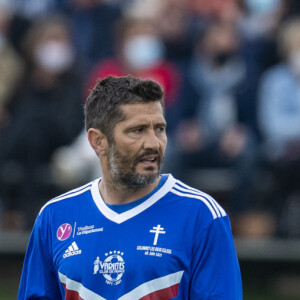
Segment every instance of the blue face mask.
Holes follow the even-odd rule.
[[[164,47],[161,41],[157,38],[153,36],[149,35],[140,35],[133,37],[126,42],[124,48],[124,55],[127,62],[132,68],[137,69],[144,69],[152,67],[156,64],[162,59],[164,51]]]
[[[282,2],[282,0],[245,0],[246,5],[248,9],[251,14],[266,14],[276,12],[276,11],[280,6]]]

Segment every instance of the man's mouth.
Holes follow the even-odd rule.
[[[140,161],[141,163],[150,164],[156,163],[158,160],[158,159],[157,155],[148,155],[150,156],[146,156],[142,158],[141,159]]]

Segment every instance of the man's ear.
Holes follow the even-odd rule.
[[[108,144],[106,136],[99,130],[94,128],[90,128],[87,133],[89,142],[91,146],[97,154],[99,157],[104,156],[106,156],[108,152]]]

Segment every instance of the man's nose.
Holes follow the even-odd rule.
[[[158,139],[157,135],[156,135],[154,130],[149,130],[146,136],[145,135],[144,148],[147,149],[154,149],[158,150],[160,146],[159,137]]]

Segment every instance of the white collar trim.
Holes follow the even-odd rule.
[[[150,197],[146,200],[140,204],[120,214],[114,211],[107,206],[104,202],[101,196],[99,189],[98,184],[101,178],[94,181],[92,185],[91,190],[92,197],[96,205],[101,213],[108,219],[115,223],[119,224],[130,219],[139,214],[151,206],[159,200],[169,192],[176,182],[174,178],[171,174],[168,174],[168,178],[161,188]]]

